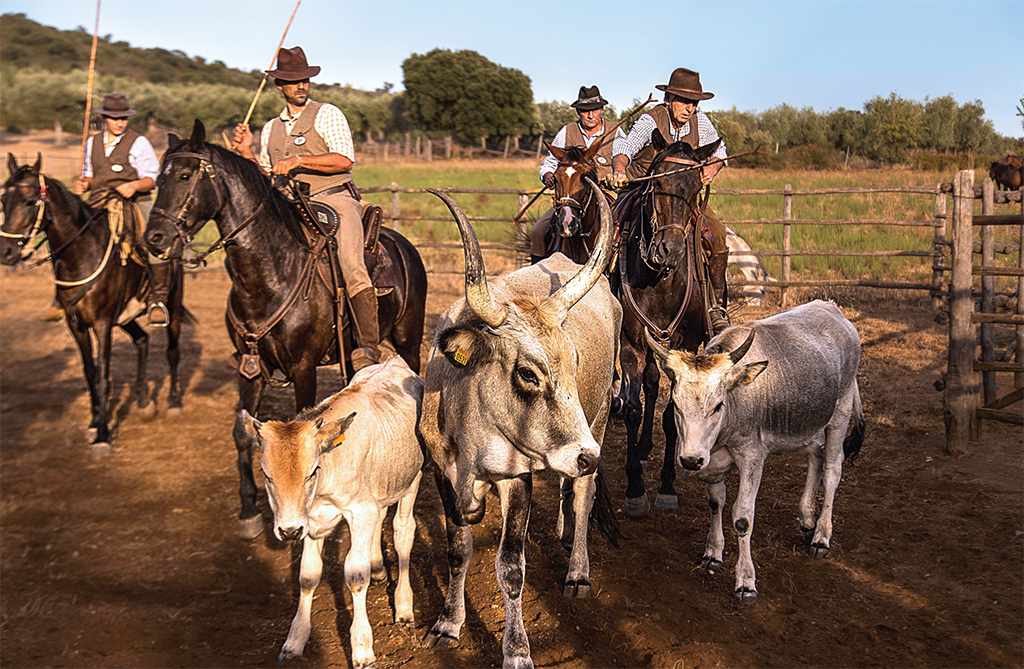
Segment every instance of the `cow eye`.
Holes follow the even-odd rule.
[[[527,368],[519,368],[516,373],[523,382],[532,385],[539,385],[539,381],[535,373],[531,370]]]
[[[317,474],[320,468],[318,465],[309,475],[306,479],[307,482],[313,479]]]
[[[714,408],[711,413],[713,415],[719,412],[723,407],[723,402],[719,402]]]

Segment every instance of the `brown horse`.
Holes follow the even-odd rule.
[[[1011,163],[992,162],[990,166],[990,178],[995,182],[998,189],[1019,190],[1024,182],[1024,167]]]
[[[257,417],[266,387],[276,369],[295,385],[296,412],[315,404],[317,387],[317,365],[339,362],[336,332],[336,299],[327,261],[330,248],[323,237],[312,237],[297,208],[276,189],[255,163],[205,141],[205,127],[197,119],[191,136],[186,142],[172,135],[157,184],[159,191],[144,239],[149,250],[160,257],[181,257],[185,247],[209,219],[216,222],[226,254],[225,266],[232,281],[227,307],[228,330],[242,363],[238,375],[239,409]],[[389,228],[380,229],[381,255],[368,260],[369,275],[379,290],[379,326],[382,339],[387,338],[413,371],[419,373],[427,284],[426,273],[418,252],[408,240]],[[233,432],[238,455],[241,500],[240,535],[253,539],[263,531],[263,519],[256,505],[256,489],[252,468],[252,441],[238,412]],[[342,333],[346,351],[354,350],[350,324]]]
[[[597,183],[597,168],[596,157],[602,143],[599,139],[586,149],[577,147],[561,148],[548,145],[549,150],[558,161],[558,166],[554,172],[555,184],[554,190],[555,206],[548,232],[549,243],[546,248],[546,256],[560,252],[578,264],[586,264],[596,243],[601,223],[597,201],[598,191],[588,188],[583,177],[587,177]],[[604,193],[610,207],[614,204],[613,198]]]
[[[10,175],[3,186],[2,202],[4,221],[0,237],[0,263],[12,266],[27,260],[30,255],[22,254],[38,234],[45,235],[50,254],[35,264],[51,261],[59,300],[69,329],[80,351],[90,395],[92,417],[87,433],[92,440],[91,452],[95,456],[110,455],[110,400],[111,390],[110,359],[113,327],[130,297],[138,295],[150,270],[145,253],[132,254],[134,258],[124,258],[121,240],[112,232],[106,207],[92,208],[71,192],[59,181],[41,174],[41,155],[33,166],[21,165],[9,153],[8,166]],[[173,416],[180,415],[182,403],[178,379],[179,350],[178,343],[184,312],[182,304],[183,275],[179,264],[175,269],[168,305],[170,320],[167,329],[167,361],[171,372],[167,414]],[[149,338],[144,329],[133,320],[120,326],[132,339],[137,353],[137,372],[133,389],[137,407],[145,418],[153,418],[157,407],[150,397],[146,377]],[[93,336],[97,351],[93,352]]]

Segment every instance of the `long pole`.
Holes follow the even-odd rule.
[[[92,95],[96,56],[98,40],[98,27],[99,21],[101,0],[97,0],[96,16],[95,21],[87,83],[87,93],[85,114],[85,118],[83,126],[82,147],[82,155],[80,164],[84,167],[85,153],[87,144],[92,101]]]
[[[267,70],[272,70],[280,50],[283,45],[285,38],[299,6],[302,0],[298,0],[292,13],[278,46],[274,51],[270,64]],[[263,78],[243,120],[242,124],[248,124],[255,107],[267,81],[269,75],[266,71]],[[232,144],[231,149],[234,149],[236,145]]]

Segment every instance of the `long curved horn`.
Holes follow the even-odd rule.
[[[643,330],[646,341],[649,347],[655,355],[664,360],[667,360],[671,350],[663,346],[653,338],[648,329],[644,326]]]
[[[751,329],[745,341],[737,348],[732,351],[729,355],[732,362],[734,364],[738,363],[748,351],[754,338],[754,330]]]
[[[554,294],[552,298],[563,302],[566,311],[570,310],[592,287],[598,280],[609,262],[612,252],[613,231],[610,208],[603,192],[589,177],[584,177],[585,182],[590,186],[593,191],[598,204],[600,215],[600,229],[596,245],[588,261],[580,271]]]
[[[432,193],[444,202],[453,216],[461,234],[463,242],[465,262],[465,286],[466,302],[475,314],[491,327],[498,327],[504,323],[507,315],[505,308],[494,300],[489,291],[483,257],[477,237],[468,219],[457,203],[445,193],[430,188],[426,191]]]

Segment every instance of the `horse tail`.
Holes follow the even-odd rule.
[[[854,396],[854,402],[853,406],[854,414],[854,425],[851,432],[844,441],[843,445],[844,459],[851,461],[857,457],[861,448],[866,430],[861,399],[858,383],[854,380],[853,388]]]
[[[185,325],[194,326],[198,324],[198,320],[196,316],[186,307],[182,304],[182,324]]]
[[[590,524],[596,526],[607,541],[616,547],[619,547],[619,542],[624,536],[621,531],[612,502],[611,497],[602,468],[599,466],[595,475],[596,492],[589,519]]]

